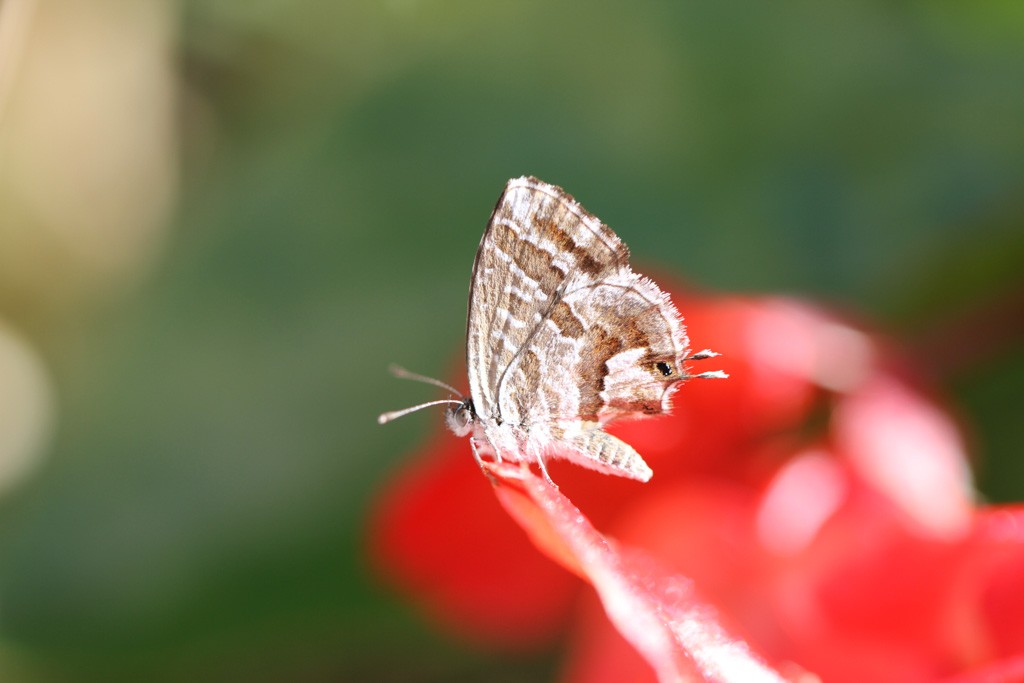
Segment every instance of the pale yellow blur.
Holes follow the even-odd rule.
[[[129,291],[156,261],[176,194],[177,175],[174,55],[175,14],[173,4],[154,0],[75,3],[33,0],[6,0],[0,4],[0,496],[25,479],[43,459],[56,423],[55,407],[60,385],[55,385],[42,348],[74,346],[71,321],[80,320],[113,294]]]
[[[151,263],[163,238],[176,187],[175,82],[173,67],[174,5],[156,0],[73,3],[51,1],[7,0],[0,18],[4,47],[0,52],[0,216],[0,303],[58,314],[112,288],[127,286]]]
[[[50,436],[54,420],[53,390],[49,376],[40,357],[26,341],[0,321],[0,495],[4,494],[24,479],[41,459]]]

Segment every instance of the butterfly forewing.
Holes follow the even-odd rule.
[[[521,178],[509,182],[493,213],[478,250],[471,286],[467,336],[467,356],[472,394],[479,414],[504,420],[517,418],[499,414],[499,392],[507,390],[510,370],[523,362],[529,367],[533,362],[527,355],[526,344],[548,316],[559,316],[558,301],[572,279],[583,273],[597,275],[628,259],[628,252],[611,230],[587,213],[567,195],[557,188],[532,178]]]

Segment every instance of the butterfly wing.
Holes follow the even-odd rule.
[[[494,211],[477,254],[471,288],[467,338],[467,353],[471,391],[477,413],[486,424],[510,425],[549,441],[559,455],[599,470],[646,480],[651,472],[632,448],[600,430],[602,424],[617,417],[656,414],[669,409],[668,397],[685,375],[683,363],[689,345],[679,316],[666,295],[652,282],[630,271],[627,249],[614,233],[559,188],[529,177],[509,181]]]

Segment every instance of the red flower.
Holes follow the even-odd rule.
[[[1024,508],[977,508],[973,500],[963,439],[949,412],[912,382],[882,342],[828,313],[791,299],[676,296],[697,348],[710,347],[723,354],[716,364],[732,376],[726,381],[694,381],[676,394],[674,416],[612,425],[611,430],[635,447],[655,472],[644,485],[553,462],[548,467],[565,496],[519,468],[495,468],[497,499],[462,440],[439,434],[382,493],[370,534],[376,564],[435,618],[472,639],[507,647],[539,646],[568,631],[571,640],[563,680],[585,683],[693,676],[722,681],[751,680],[750,670],[774,676],[762,660],[792,679],[809,670],[828,683],[862,681],[1024,681]],[[601,604],[576,576],[547,558],[551,557],[594,586]],[[590,524],[618,540],[609,544]]]

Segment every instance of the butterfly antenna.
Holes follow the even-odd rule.
[[[397,378],[411,380],[429,384],[446,389],[456,395],[462,395],[459,391],[450,385],[437,379],[411,372],[395,364],[389,365],[389,372]]]
[[[720,354],[709,349],[705,349],[688,357],[687,360],[702,360],[720,356]],[[696,378],[707,379],[724,379],[729,377],[728,374],[720,370],[701,373],[693,376]]]
[[[378,424],[382,425],[413,412],[432,406],[444,404],[456,404],[461,405],[462,401],[451,399],[442,399],[421,404],[400,410],[383,413],[377,417]]]

